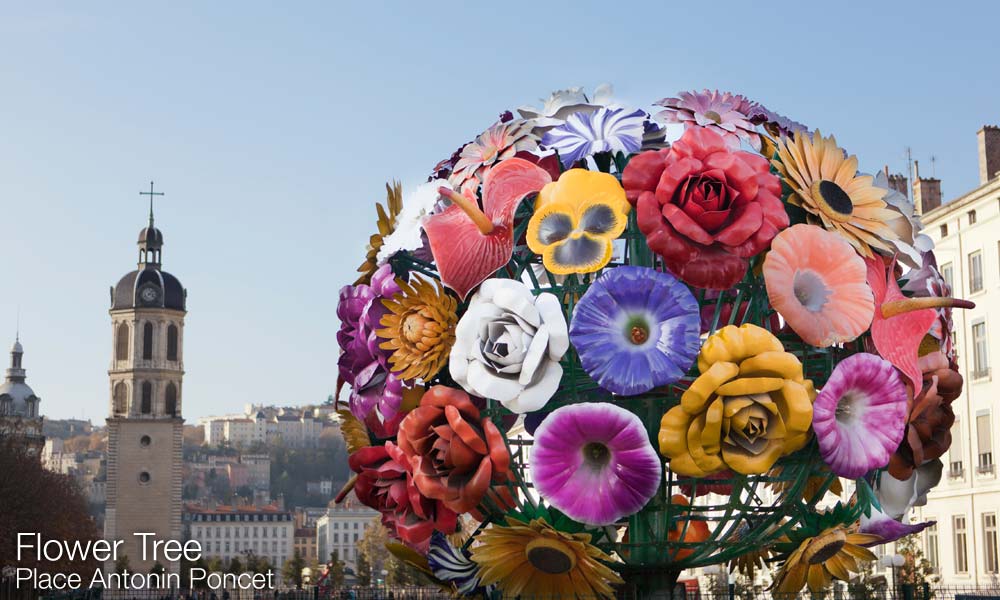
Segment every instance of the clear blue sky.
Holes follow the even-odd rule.
[[[716,2],[706,7],[693,2],[532,2],[324,2],[0,3],[0,344],[5,350],[13,339],[19,303],[26,368],[45,415],[103,420],[108,406],[107,368],[111,354],[108,287],[135,265],[135,239],[148,210],[137,193],[153,178],[167,195],[157,208],[157,223],[165,234],[164,265],[190,290],[185,353],[184,414],[188,418],[240,409],[246,401],[298,403],[322,401],[335,385],[337,291],[358,264],[387,177],[416,184],[438,160],[490,124],[499,111],[534,101],[558,87],[612,82],[619,98],[642,106],[683,89],[717,87],[743,93],[791,117],[833,133],[871,172],[888,163],[893,170],[905,170],[904,148],[910,145],[926,174],[933,154],[946,199],[978,184],[975,133],[982,124],[1000,122],[1000,85],[995,30],[1000,14],[994,3],[947,3],[947,8],[910,2]]]

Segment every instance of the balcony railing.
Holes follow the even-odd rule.
[[[979,453],[979,463],[977,467],[977,473],[983,474],[994,473],[995,469],[991,452]]]
[[[991,377],[991,367],[986,367],[976,370],[972,370],[971,376],[973,380],[986,379]]]
[[[964,472],[963,465],[962,461],[952,461],[949,468],[948,473],[948,477],[951,479],[958,479],[964,477]]]

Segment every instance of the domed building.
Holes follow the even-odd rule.
[[[155,565],[151,558],[143,558],[136,533],[153,533],[156,540],[181,539],[182,433],[183,336],[186,311],[186,291],[177,278],[162,269],[163,233],[155,227],[151,205],[148,225],[138,234],[138,267],[122,276],[110,290],[112,347],[109,375],[109,396],[107,480],[107,502],[105,520],[105,540],[123,542],[121,553],[128,556],[131,568],[146,573]],[[178,573],[179,563],[160,560],[168,573]],[[104,565],[107,572],[114,570],[114,563]]]
[[[26,372],[23,366],[23,349],[18,335],[10,352],[11,358],[10,366],[6,371],[5,381],[0,387],[0,438],[13,438],[26,445],[32,453],[39,455],[44,443],[42,432],[43,419],[39,411],[40,399],[26,382]]]

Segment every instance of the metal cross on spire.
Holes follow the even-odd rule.
[[[150,183],[150,191],[146,192],[140,191],[139,194],[142,195],[149,195],[150,205],[149,222],[151,228],[153,225],[153,202],[154,196],[163,196],[166,194],[162,192],[154,192],[154,183],[152,180]]]

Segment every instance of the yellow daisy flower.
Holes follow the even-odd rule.
[[[601,563],[613,560],[607,554],[590,544],[591,536],[583,533],[569,534],[558,531],[539,518],[527,523],[508,517],[509,526],[492,525],[478,536],[479,544],[471,548],[472,559],[480,566],[481,585],[496,584],[506,598],[551,598],[570,599],[574,598],[615,597],[612,585],[624,582],[612,569]]]
[[[771,588],[780,593],[796,593],[808,584],[810,592],[819,592],[828,587],[834,578],[849,582],[851,572],[860,572],[859,561],[875,561],[876,555],[861,545],[880,541],[881,537],[870,534],[852,533],[842,526],[827,528],[816,536],[807,538],[791,553],[777,573]]]
[[[415,277],[412,282],[400,282],[401,291],[390,298],[383,300],[383,304],[390,312],[382,317],[380,322],[383,327],[375,333],[385,341],[380,344],[381,349],[393,351],[389,358],[392,371],[405,380],[418,378],[428,380],[438,373],[449,360],[449,352],[455,340],[455,328],[458,319],[456,299],[446,294],[440,282]]]
[[[782,138],[777,144],[778,159],[771,162],[792,191],[788,199],[789,203],[802,208],[809,214],[809,221],[842,235],[865,257],[871,257],[873,248],[892,253],[894,247],[889,243],[898,241],[898,235],[888,223],[901,217],[899,213],[888,208],[883,199],[887,191],[874,185],[873,176],[858,175],[858,161],[856,155],[847,156],[832,136],[824,138],[818,130],[811,136],[806,132],[796,132],[793,138]]]
[[[549,272],[559,275],[594,272],[606,266],[612,257],[612,242],[625,230],[630,209],[624,190],[616,178],[610,174],[578,169],[570,169],[562,174],[557,181],[545,185],[537,197],[534,213],[529,223],[526,237],[528,246],[533,252],[542,256],[544,266]]]

